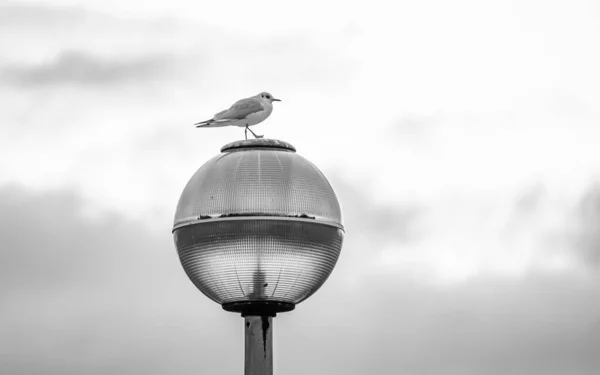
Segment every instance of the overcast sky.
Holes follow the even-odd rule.
[[[0,373],[13,374],[240,374],[243,370],[243,321],[238,315],[225,312],[197,290],[182,271],[171,237],[172,218],[180,193],[191,175],[226,143],[244,137],[241,128],[195,129],[192,123],[209,118],[238,99],[266,91],[281,99],[269,119],[253,128],[256,133],[291,143],[326,174],[341,200],[346,230],[344,247],[333,275],[313,297],[275,319],[274,343],[275,373],[287,374],[592,375],[600,373],[600,39],[600,4],[595,0],[545,1],[378,1],[243,1],[139,0],[0,2]]]

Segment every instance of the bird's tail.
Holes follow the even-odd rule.
[[[194,124],[197,128],[206,127],[220,127],[229,125],[230,120],[217,120],[212,119],[200,122]]]

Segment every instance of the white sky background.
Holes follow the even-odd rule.
[[[194,171],[226,143],[244,136],[238,128],[194,129],[192,123],[209,118],[239,99],[265,90],[282,99],[269,119],[253,128],[257,133],[290,142],[329,177],[341,200],[347,232],[342,258],[325,288],[304,304],[308,310],[350,298],[356,287],[369,302],[391,290],[391,295],[449,293],[431,311],[459,308],[482,317],[482,284],[506,294],[505,323],[514,328],[512,319],[540,307],[523,296],[551,294],[562,279],[585,292],[566,291],[547,309],[557,311],[558,320],[535,328],[544,333],[561,322],[576,343],[580,331],[568,331],[572,316],[561,307],[572,297],[581,303],[597,295],[597,267],[600,255],[598,178],[600,174],[600,6],[595,1],[500,1],[340,2],[307,1],[290,4],[284,2],[114,1],[0,2],[0,186],[11,187],[6,196],[26,194],[22,202],[73,193],[80,220],[101,227],[114,217],[135,223],[166,243],[161,260],[173,255],[168,241],[173,211],[182,188]],[[425,364],[442,360],[407,344],[414,373],[469,373],[465,366],[476,346],[458,346],[455,365],[442,372]],[[428,319],[397,307],[402,320],[420,337]],[[358,326],[361,321],[320,313],[325,325]],[[598,373],[597,361],[579,359],[586,364],[557,373]],[[285,329],[319,325],[297,311]],[[378,350],[383,370],[393,373],[394,350]],[[588,306],[582,321],[597,327],[599,306]],[[474,369],[479,374],[496,373],[493,358]],[[281,341],[281,366],[292,360]],[[208,300],[190,310],[215,309]],[[366,293],[365,279],[381,287]],[[527,373],[549,373],[545,367],[531,367]],[[451,319],[443,324],[440,333],[456,324]],[[527,368],[528,359],[511,359]],[[29,219],[23,215],[16,223],[25,226]],[[189,288],[176,296],[190,299]],[[554,354],[540,349],[540,359]],[[341,346],[337,355],[343,359],[347,353]],[[176,320],[172,313],[156,318]],[[40,345],[38,356],[51,350]],[[445,340],[428,331],[431,340]],[[530,283],[533,274],[543,280]],[[532,335],[542,343],[548,338]],[[95,365],[84,361],[83,368]]]

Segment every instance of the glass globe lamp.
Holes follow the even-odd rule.
[[[220,153],[201,166],[185,186],[178,203],[173,226],[174,240],[181,263],[187,275],[199,290],[226,310],[247,315],[274,316],[279,312],[289,311],[318,290],[330,275],[340,255],[344,234],[340,205],[333,189],[324,175],[314,164],[296,153],[296,149],[288,143],[268,138],[233,142],[223,147]]]

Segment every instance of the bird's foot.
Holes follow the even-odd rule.
[[[251,132],[253,136],[257,139],[262,138],[265,136],[263,135],[257,135],[248,127],[246,127],[247,130]]]

